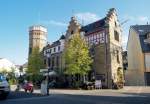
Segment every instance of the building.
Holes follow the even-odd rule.
[[[33,48],[38,47],[40,50],[41,52],[46,45],[47,41],[47,29],[44,27],[40,25],[36,25],[34,26],[29,27],[29,56],[32,52]]]
[[[81,34],[85,39],[89,48],[91,54],[94,61],[92,66],[92,70],[89,74],[89,79],[93,77],[95,77],[96,81],[98,79],[102,80],[103,85],[109,88],[113,87],[112,86],[112,82],[118,82],[120,77],[119,72],[123,73],[122,60],[122,48],[121,44],[122,38],[121,31],[121,27],[118,20],[116,10],[113,8],[109,10],[107,16],[102,19],[90,24],[83,26],[79,24],[75,17],[71,17],[71,20],[67,29],[65,37],[65,40],[67,40],[73,35],[77,33]],[[59,40],[46,47],[45,46],[45,50],[50,52],[54,52],[56,46],[58,50],[58,44],[62,44],[63,48],[65,44],[60,43],[60,40]],[[46,51],[45,53],[45,56],[50,57],[54,57],[54,55],[57,57],[57,54],[49,55],[46,55]],[[52,62],[50,58],[48,63],[50,63]],[[57,58],[55,58],[52,60],[57,60]],[[57,64],[54,65],[56,68],[57,66]],[[55,62],[57,63],[57,61],[53,61]],[[57,45],[54,44],[58,43],[57,44]],[[55,53],[57,53],[56,50]],[[53,63],[52,63],[52,67],[53,65]],[[48,49],[46,48],[49,47]]]
[[[126,85],[137,85],[135,86],[142,85],[150,85],[150,25],[133,25],[135,26],[131,26],[129,31],[129,35],[127,47],[128,59],[128,70],[126,71],[126,75],[125,77],[126,81]]]
[[[61,74],[64,68],[65,63],[64,65],[63,54],[63,52],[65,44],[65,37],[66,36],[62,35],[59,40],[56,41],[51,44],[47,44],[46,48],[45,46],[44,49],[44,61],[46,68],[48,68],[57,72]]]
[[[19,74],[19,70],[16,65],[7,59],[5,58],[0,58],[0,73],[3,72],[14,72],[14,73],[17,77]]]

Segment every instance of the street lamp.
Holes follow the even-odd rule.
[[[49,77],[50,67],[48,67],[47,80],[47,95],[49,95]]]
[[[47,95],[49,95],[49,78],[50,66],[48,66],[47,71]],[[50,57],[50,53],[46,53],[48,54],[46,55],[49,60]],[[48,65],[49,65],[49,64],[48,63]]]

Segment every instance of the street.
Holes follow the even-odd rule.
[[[34,91],[36,92],[32,94],[21,92],[11,92],[7,100],[1,101],[0,100],[0,104],[50,104],[48,103],[55,104],[150,104],[150,87],[125,87],[124,89],[120,90],[87,90],[89,91],[83,90],[50,90],[50,93],[52,93],[48,96],[43,96],[39,94],[39,91]]]

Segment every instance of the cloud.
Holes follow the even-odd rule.
[[[51,25],[63,27],[65,27],[69,24],[66,23],[53,20],[49,20],[51,21],[43,21],[42,23],[47,25]]]
[[[123,18],[125,20],[129,20],[130,22],[134,22],[136,24],[144,24],[149,21],[149,17],[147,16],[134,16],[128,15],[124,15]]]
[[[148,22],[148,20],[149,20],[147,16],[142,16],[138,17],[138,20],[141,22]]]
[[[83,21],[85,25],[86,24],[94,22],[100,19],[100,18],[97,14],[88,12],[83,12],[85,13],[76,13],[75,16],[79,21],[80,22],[82,23]]]
[[[137,24],[141,25],[145,24],[149,21],[149,17],[147,16],[146,16],[142,15],[144,16],[140,15],[136,16],[128,15],[124,15],[120,17],[123,17],[121,19],[122,21],[121,22],[128,20],[129,20],[129,21],[123,24],[122,27],[123,31],[122,40],[122,45],[124,50],[126,50],[127,41],[128,41],[129,30],[131,25],[136,25]]]

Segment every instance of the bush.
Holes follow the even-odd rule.
[[[12,85],[17,84],[17,80],[15,79],[9,79],[9,84]]]

